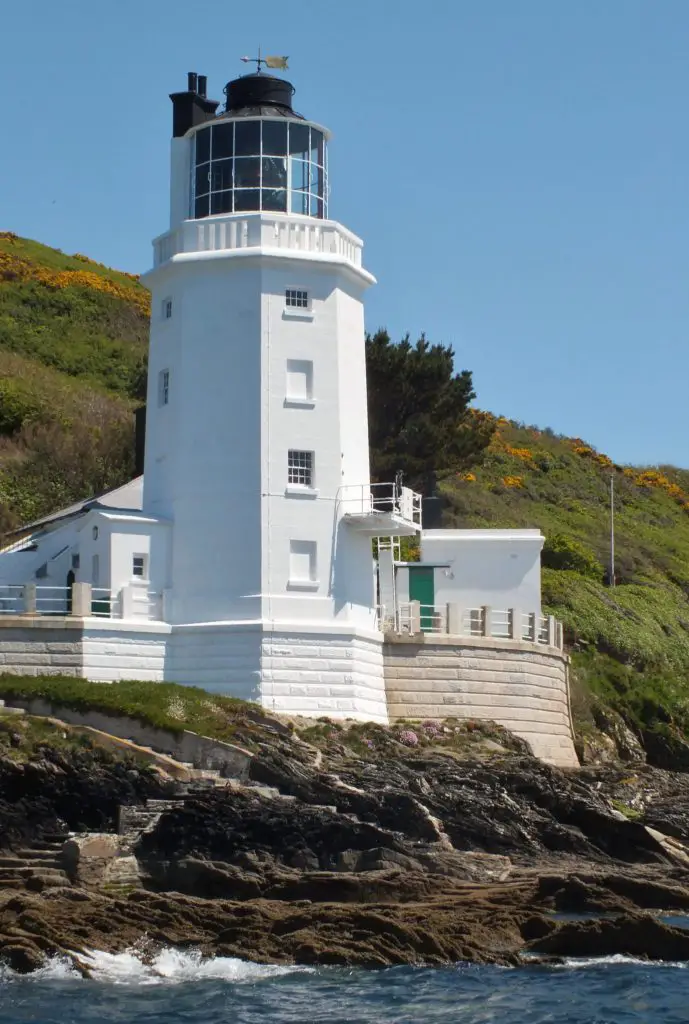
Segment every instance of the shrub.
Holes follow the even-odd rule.
[[[603,568],[593,552],[583,544],[563,534],[554,534],[547,538],[542,551],[542,564],[545,568],[574,571],[591,578],[599,580],[603,577]]]

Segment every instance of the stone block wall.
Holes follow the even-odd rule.
[[[573,740],[568,689],[568,659],[560,650],[527,643],[481,638],[455,638],[447,636],[416,635],[411,637],[387,636],[383,651],[388,713],[392,722],[398,719],[440,720],[450,717],[493,720],[529,742],[536,756],[563,767],[578,766]]]
[[[0,672],[30,676],[53,675],[64,675],[81,676],[83,664],[83,627],[80,621],[60,618],[58,624],[55,619],[47,618],[14,616],[10,618],[5,615],[0,632]]]
[[[328,633],[306,635],[276,631],[262,637],[262,704],[265,709],[280,713],[318,717],[347,718],[384,723],[388,721],[383,673],[382,642],[348,634]]]

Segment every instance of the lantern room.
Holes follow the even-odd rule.
[[[291,101],[294,90],[290,82],[259,72],[238,78],[225,86],[226,104],[224,111],[216,114],[217,102],[206,99],[205,77],[189,74],[189,91],[173,95],[175,136],[189,142],[188,216],[195,220],[223,214],[268,211],[324,219],[328,217],[327,144],[329,134],[323,127],[307,121],[293,110]]]

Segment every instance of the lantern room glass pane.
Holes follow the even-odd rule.
[[[235,165],[234,172],[234,183],[236,188],[246,188],[257,187],[260,183],[260,159],[257,157],[238,158],[234,161]]]
[[[233,209],[233,195],[232,191],[215,192],[211,197],[211,214],[231,213]]]
[[[261,122],[257,120],[251,121],[238,121],[235,125],[235,155],[240,156],[258,156],[260,153],[260,136]]]
[[[285,188],[287,184],[287,162],[285,158],[273,157],[263,157],[262,164],[262,183],[263,187],[270,187]]]
[[[307,125],[297,124],[292,122],[289,126],[289,151],[291,155],[300,157],[303,159],[308,159],[309,147],[309,129]]]
[[[194,213],[195,219],[200,219],[209,215],[209,196],[206,195],[195,200],[195,209]]]
[[[299,190],[308,188],[309,178],[309,165],[304,161],[293,158],[290,160],[291,178],[291,188]]]
[[[322,218],[323,214],[323,201],[318,197],[311,194],[310,201],[310,215],[315,217]]]
[[[262,191],[262,209],[267,211],[286,212],[287,208],[287,193],[286,189],[264,189]]]
[[[259,209],[260,197],[260,191],[257,189],[240,189],[235,191],[234,195],[235,199],[234,205],[235,211],[255,211]]]
[[[210,159],[210,128],[200,129],[196,134],[196,165],[203,163]]]
[[[262,151],[264,155],[270,155],[285,156],[287,153],[287,122],[264,121],[262,124]]]
[[[309,214],[309,196],[307,192],[293,191],[290,194],[290,212],[297,214]]]
[[[214,160],[225,158],[233,157],[233,148],[234,126],[232,122],[213,126],[212,133],[212,159]]]
[[[310,158],[312,162],[323,165],[323,147],[324,143],[323,138],[323,133],[311,127],[311,154]]]
[[[196,167],[195,180],[195,195],[198,196],[204,195],[208,193],[210,189],[210,163],[205,163]]]
[[[230,159],[221,160],[213,161],[211,165],[211,192],[218,192],[233,188],[233,161]]]

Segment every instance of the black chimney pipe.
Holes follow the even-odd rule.
[[[197,93],[197,86],[198,78],[197,73],[193,72],[188,72],[188,91],[193,93]]]
[[[207,94],[207,75],[198,75],[198,93],[202,98],[206,98]]]

